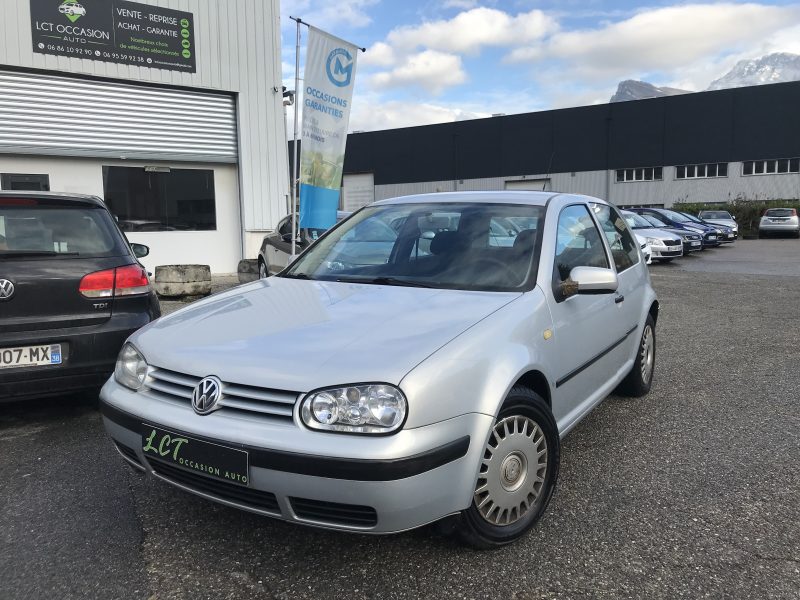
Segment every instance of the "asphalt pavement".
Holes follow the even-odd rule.
[[[533,532],[517,544],[492,552],[469,551],[429,527],[396,536],[369,537],[314,530],[252,515],[202,500],[137,474],[119,458],[105,434],[92,397],[60,398],[0,407],[0,598],[196,599],[237,598],[777,598],[800,598],[800,330],[795,319],[800,293],[800,242],[795,240],[744,241],[650,269],[661,301],[656,374],[652,392],[643,399],[609,398],[563,440],[561,478],[547,513]]]

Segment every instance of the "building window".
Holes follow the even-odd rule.
[[[743,162],[742,171],[742,175],[747,176],[751,175],[774,174],[800,173],[800,158],[794,158],[790,159],[777,159],[753,161],[747,161]]]
[[[21,174],[3,173],[0,177],[0,189],[4,190],[35,191],[50,191],[49,175],[45,174]]]
[[[174,169],[159,167],[140,168],[103,166],[103,175],[105,200],[109,209],[117,218],[122,231],[192,231],[216,229],[216,216],[214,174],[212,170]]]
[[[712,178],[727,177],[728,167],[728,163],[705,163],[701,164],[676,166],[676,179]]]
[[[616,183],[640,181],[661,181],[663,178],[663,167],[646,167],[648,168],[624,169],[618,169],[616,172]]]

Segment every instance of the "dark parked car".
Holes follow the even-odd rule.
[[[735,233],[733,228],[729,226],[704,220],[689,213],[683,212],[678,213],[687,217],[694,223],[705,225],[709,227],[715,228],[719,231],[718,240],[722,243],[733,243],[737,237],[737,233]]]
[[[161,315],[159,305],[145,270],[136,258],[148,254],[146,245],[129,244],[101,199],[95,197],[39,192],[0,192],[0,401],[12,400],[99,388],[113,372],[117,356],[128,335]]]
[[[673,229],[682,230],[696,233],[702,236],[702,248],[716,247],[721,244],[720,238],[720,231],[717,227],[694,222],[693,220],[681,213],[669,209],[657,208],[642,207],[627,209],[633,212],[644,216],[649,215],[657,218]]]
[[[287,215],[278,224],[274,232],[267,234],[263,239],[258,258],[259,276],[264,278],[277,273],[287,267],[290,261],[292,241],[292,215]],[[296,243],[296,254],[298,255],[317,239],[313,230],[309,235],[308,230],[296,231],[298,237]],[[351,212],[337,211],[337,223],[351,214]]]

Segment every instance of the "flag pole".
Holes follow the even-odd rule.
[[[292,238],[290,262],[294,260],[296,253],[297,221],[299,217],[299,210],[297,204],[297,183],[299,179],[298,150],[298,107],[300,95],[299,84],[299,71],[300,59],[301,27],[302,21],[300,18],[289,17],[296,22],[296,49],[295,72],[295,95],[294,110],[293,141],[293,158],[291,180],[291,195],[292,207],[291,211],[292,229]]]

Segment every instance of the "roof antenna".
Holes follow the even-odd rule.
[[[542,191],[546,191],[546,187],[547,183],[549,180],[552,169],[552,164],[555,152],[554,148],[550,156],[546,178],[544,179]]]

